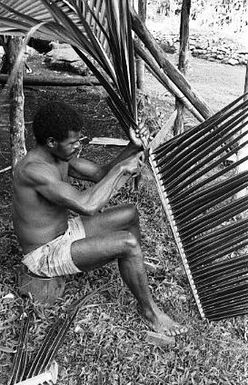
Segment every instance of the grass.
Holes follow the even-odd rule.
[[[55,306],[44,305],[33,303],[33,321],[30,331],[29,346],[30,354],[38,349],[44,337],[47,327],[54,322],[58,314],[65,310],[74,299],[93,290],[99,286],[107,284],[108,289],[94,297],[91,303],[81,308],[56,358],[59,365],[59,384],[143,384],[246,384],[245,364],[247,353],[246,339],[247,327],[245,317],[210,323],[200,319],[169,229],[162,211],[153,181],[143,178],[139,192],[130,194],[130,190],[123,189],[111,203],[113,205],[131,201],[138,206],[143,230],[142,244],[145,259],[158,267],[156,272],[149,272],[149,284],[154,297],[161,308],[178,321],[188,326],[189,330],[187,335],[177,339],[175,346],[161,347],[146,342],[146,333],[148,329],[143,323],[137,310],[135,301],[120,279],[116,265],[114,264],[87,274],[83,274],[67,279],[65,295]],[[0,345],[15,346],[19,321],[9,321],[9,332],[5,331],[5,339],[1,338]],[[15,300],[4,315],[8,318],[17,312]],[[3,355],[8,363],[7,370],[11,365],[10,353],[2,353],[0,363],[4,363]],[[8,290],[14,289],[11,284]]]
[[[36,352],[44,338],[47,329],[56,319],[77,298],[107,284],[108,289],[95,295],[91,302],[81,307],[56,357],[59,367],[59,384],[64,385],[94,384],[129,385],[209,385],[248,384],[246,361],[248,351],[247,344],[248,330],[247,317],[241,317],[215,322],[201,320],[188,283],[169,227],[162,208],[154,182],[147,167],[138,190],[133,192],[129,186],[121,190],[111,201],[110,205],[118,205],[127,202],[135,204],[139,210],[142,233],[142,248],[146,262],[152,263],[157,269],[148,271],[150,289],[159,306],[172,317],[189,328],[188,334],[176,339],[175,346],[160,347],[147,342],[148,327],[143,323],[136,306],[136,302],[119,277],[117,265],[113,264],[89,273],[67,278],[64,296],[53,306],[41,304],[19,297],[15,277],[13,266],[17,268],[21,258],[21,252],[14,234],[10,217],[11,209],[11,176],[9,172],[3,174],[0,189],[1,202],[0,209],[0,260],[0,384],[6,384],[11,368],[20,329],[20,315],[23,309],[32,309],[33,316],[29,333],[28,349],[30,357]],[[103,136],[119,136],[123,135],[105,103],[102,91],[82,88],[68,90],[43,88],[39,90],[26,90],[26,120],[30,121],[34,111],[39,104],[51,99],[62,99],[76,106],[84,118],[86,130],[89,136],[99,135],[99,125]],[[154,96],[154,90],[159,91],[157,85],[150,83],[150,91],[152,115],[166,119],[173,107],[174,102],[164,90]],[[118,149],[99,146],[89,146],[85,156],[103,163],[117,153]],[[8,139],[7,135],[1,143],[4,148],[1,168],[9,166]],[[13,299],[4,298],[9,293],[15,294]],[[202,83],[207,83],[204,77],[208,73],[202,72]],[[28,134],[28,147],[32,141]],[[208,94],[214,91],[209,86]],[[219,104],[224,104],[224,100],[220,99]],[[233,79],[236,88],[237,79]]]

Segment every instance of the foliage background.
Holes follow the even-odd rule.
[[[241,32],[247,29],[248,21],[248,0],[191,0],[191,20],[194,20],[197,24],[207,28],[218,28],[227,29],[227,28],[233,32]],[[181,10],[182,0],[148,0],[148,17],[152,18],[158,15],[165,15],[172,18],[176,15],[179,15]]]

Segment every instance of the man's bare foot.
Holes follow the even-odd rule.
[[[188,330],[187,327],[181,325],[174,321],[168,316],[164,313],[162,312],[158,309],[157,308],[153,315],[149,314],[149,316],[146,312],[145,318],[146,322],[150,328],[154,331],[158,333],[166,334],[168,336],[175,336],[187,333]]]

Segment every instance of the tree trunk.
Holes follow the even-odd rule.
[[[183,0],[181,13],[180,34],[180,44],[179,61],[178,68],[185,76],[187,71],[188,63],[188,58],[187,58],[189,38],[189,21],[191,4],[191,0]],[[177,116],[173,130],[174,135],[178,135],[184,131],[184,106],[180,100],[176,99]]]
[[[24,107],[23,77],[23,61],[21,61],[17,70],[14,81],[10,86],[10,137],[12,156],[12,167],[14,167],[19,160],[26,154],[25,139]],[[11,37],[8,49],[10,51],[8,52],[10,61],[10,69],[13,70],[15,64],[19,53],[22,46],[23,40],[21,37]]]
[[[136,63],[137,79],[137,88],[143,91],[145,82],[145,68],[143,60],[142,60],[139,55],[136,59]],[[139,0],[138,3],[138,13],[140,18],[145,25],[146,18],[147,8],[147,0]]]
[[[134,31],[140,39],[145,45],[157,62],[160,67],[170,79],[184,95],[201,115],[205,119],[206,119],[213,115],[213,111],[209,108],[206,102],[199,96],[195,90],[193,90],[189,82],[185,78],[179,70],[167,59],[165,54],[151,34],[146,27],[142,22],[135,11],[131,8],[132,26]]]

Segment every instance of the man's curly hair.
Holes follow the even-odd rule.
[[[77,111],[67,104],[62,102],[49,102],[39,108],[34,117],[33,122],[33,132],[38,145],[45,145],[49,137],[53,137],[56,141],[60,142],[68,138],[69,131],[79,132],[82,128],[82,120]]]

